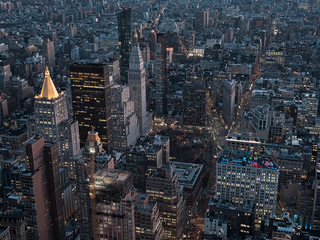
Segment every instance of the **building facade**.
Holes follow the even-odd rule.
[[[255,215],[258,223],[263,218],[267,218],[271,215],[275,215],[276,206],[279,171],[277,167],[268,159],[262,159],[245,156],[245,157],[232,156],[232,157],[224,155],[218,160],[216,167],[216,193],[219,198],[230,201],[238,205],[243,203],[245,199],[254,200],[256,203],[256,210]]]
[[[234,111],[235,97],[236,81],[227,79],[223,81],[223,103],[222,116],[226,125],[231,126],[234,116]]]
[[[88,132],[94,127],[97,132],[99,132],[100,137],[103,144],[106,149],[111,149],[112,133],[111,110],[110,89],[108,69],[108,65],[98,64],[72,64],[70,67],[70,72],[72,96],[72,100],[73,114],[75,118],[79,123],[80,144],[83,146],[86,141]]]
[[[105,169],[103,170],[98,170],[94,176],[94,184],[90,186],[95,190],[93,196],[94,206],[92,206],[93,218],[94,236],[98,239],[135,239],[134,203],[131,191],[133,178],[131,173],[118,170]]]
[[[34,110],[34,117],[29,119],[27,123],[27,129],[29,138],[36,134],[44,137],[45,141],[57,143],[58,153],[60,160],[62,166],[68,167],[71,174],[73,171],[73,167],[70,158],[78,154],[80,150],[79,137],[78,122],[73,120],[68,117],[68,110],[65,92],[58,93],[50,76],[50,73],[47,67],[45,74],[44,83],[40,94],[35,97]]]
[[[157,202],[151,202],[149,196],[146,194],[138,194],[135,198],[135,229],[136,239],[155,240],[160,240],[164,239],[164,232],[158,206]]]
[[[56,145],[51,143],[45,143],[44,138],[36,136],[30,139],[26,142],[26,155],[27,167],[26,171],[22,173],[21,181],[22,183],[22,193],[24,197],[24,211],[27,231],[26,233],[27,239],[64,239],[65,235],[63,220],[63,213],[61,193],[62,193],[61,188],[59,174],[59,167],[57,149]]]
[[[128,72],[130,55],[132,36],[131,15],[131,7],[129,7],[118,13],[118,38],[120,53],[119,59],[120,67],[120,80],[122,84],[126,84],[128,81]]]
[[[224,200],[215,198],[211,198],[208,205],[208,209],[205,215],[205,228],[211,228],[212,230],[208,229],[207,231],[212,233],[213,228],[210,226],[213,224],[215,225],[214,221],[220,220],[224,221],[227,225],[227,237],[239,237],[249,236],[254,233],[255,221],[255,200],[245,200],[243,204],[237,206],[229,201]]]
[[[128,78],[128,84],[130,91],[130,95],[134,102],[134,108],[137,115],[138,120],[139,124],[139,131],[141,136],[145,136],[151,129],[147,129],[148,124],[147,123],[147,111],[146,106],[147,108],[146,93],[146,72],[142,56],[139,45],[136,43],[134,43],[131,51],[129,63]]]
[[[163,223],[165,239],[181,239],[182,237],[185,226],[187,219],[187,215],[183,198],[183,194],[181,191],[177,175],[175,174],[170,166],[166,166],[159,169],[152,174],[147,178],[146,187],[146,191],[149,195],[152,200],[157,202],[159,206],[160,213],[161,219]]]
[[[183,124],[185,125],[198,126],[202,127],[206,126],[207,122],[206,105],[207,92],[205,88],[204,83],[201,78],[199,79],[195,77],[191,77],[184,85],[183,90]]]
[[[180,185],[181,186],[183,186],[183,195],[186,202],[186,207],[190,216],[194,213],[196,206],[197,203],[200,198],[200,197],[202,190],[203,165],[199,164],[188,163],[178,162],[171,161],[170,164],[173,170],[173,172],[177,174]]]
[[[112,143],[114,151],[124,151],[130,146],[135,144],[140,135],[139,132],[139,125],[137,116],[135,110],[135,106],[134,102],[130,97],[130,92],[128,86],[114,85],[111,88],[111,101],[112,109],[111,107],[112,127]]]
[[[155,84],[156,88],[155,105],[155,114],[158,116],[162,116],[166,115],[167,111],[167,75],[166,56],[167,50],[166,52],[167,42],[166,35],[164,34],[159,34],[161,33],[157,34],[157,42],[155,45]]]

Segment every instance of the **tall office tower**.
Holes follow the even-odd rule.
[[[173,172],[171,166],[168,165],[157,170],[152,175],[147,178],[146,187],[146,191],[149,195],[152,200],[157,202],[159,207],[161,219],[163,223],[163,226],[165,234],[165,239],[181,239],[183,234],[185,224],[187,219],[187,215],[181,189],[179,184],[177,175]]]
[[[195,77],[190,77],[185,83],[183,87],[183,125],[201,126],[205,126],[207,122],[206,105],[206,98],[207,92],[204,85],[204,81]]]
[[[96,239],[135,239],[134,203],[131,192],[133,178],[131,173],[118,170],[105,169],[103,170],[98,170],[94,177],[94,184],[89,187],[94,188],[94,195],[91,196],[95,202],[96,207],[92,207],[92,211],[95,212],[95,218],[93,218],[93,225],[97,225],[95,230],[96,234]]]
[[[72,105],[75,119],[79,122],[80,143],[83,147],[86,141],[88,133],[91,129],[93,125],[99,134],[104,147],[109,150],[111,149],[112,133],[111,110],[109,77],[107,65],[99,64],[72,64],[70,67],[70,72],[72,96]]]
[[[35,97],[35,102],[34,106],[35,110],[35,131],[41,131],[35,133],[44,135],[46,141],[57,142],[57,138],[59,130],[58,127],[59,124],[68,119],[68,111],[67,106],[66,97],[64,92],[58,93],[50,76],[50,73],[47,66],[45,73],[45,77],[40,95]]]
[[[308,172],[313,171],[311,170],[316,169],[318,161],[318,156],[320,153],[320,145],[318,141],[316,140],[315,139],[312,143],[311,153],[310,160],[309,159],[308,163],[304,163],[304,169]]]
[[[230,80],[226,79],[223,82],[223,105],[222,114],[225,124],[229,126],[230,127],[233,121],[234,116],[234,112],[235,96],[236,83],[234,80]]]
[[[155,60],[155,53],[157,38],[157,33],[153,30],[152,30],[149,35],[149,42],[148,40],[150,51],[150,60]]]
[[[120,53],[119,59],[120,65],[120,79],[122,84],[126,84],[127,82],[129,63],[131,44],[132,36],[131,15],[131,7],[129,7],[118,13],[118,41],[120,45],[119,47]]]
[[[128,86],[114,85],[111,88],[111,101],[112,131],[112,144],[113,150],[118,151],[125,151],[129,146],[134,145],[139,137],[139,127],[137,115],[136,116],[134,103],[132,99],[130,99],[130,92]]]
[[[107,64],[109,67],[109,77],[112,77],[112,82],[115,84],[120,84],[120,73],[119,60],[117,59],[109,59],[107,63]]]
[[[3,121],[5,117],[9,115],[8,107],[8,103],[7,99],[3,99],[0,95],[0,126],[4,125],[3,124]]]
[[[130,95],[134,102],[134,109],[137,115],[138,119],[139,127],[139,131],[141,136],[145,136],[151,129],[147,129],[147,115],[146,104],[147,106],[146,99],[146,71],[144,67],[144,64],[141,52],[138,44],[134,43],[132,47],[129,64],[128,79],[128,84],[130,91]]]
[[[209,12],[207,11],[197,11],[195,14],[195,29],[196,31],[200,31],[208,27],[209,23]]]
[[[166,48],[167,44],[166,37],[164,34],[158,34],[157,37],[157,42],[155,48],[155,61],[156,59],[155,74],[156,96],[155,103],[156,107],[155,110],[155,114],[159,116],[163,116],[166,115],[167,111],[167,82],[166,51],[167,53]]]
[[[4,88],[8,88],[9,84],[10,76],[11,78],[12,74],[10,68],[10,64],[6,61],[1,61],[0,64],[0,90],[3,90]]]
[[[63,213],[64,221],[66,222],[72,218],[73,218],[76,210],[75,205],[75,195],[76,185],[74,179],[71,179],[68,173],[68,169],[66,168],[59,168],[60,183],[61,185],[63,200]]]
[[[164,232],[158,206],[157,202],[151,202],[150,197],[146,194],[138,194],[135,198],[135,229],[136,239],[155,240],[160,240],[164,239]]]
[[[24,211],[27,228],[27,239],[64,239],[65,235],[63,220],[63,215],[60,180],[59,175],[59,164],[57,156],[57,145],[50,143],[45,143],[44,137],[35,136],[26,142],[26,152],[27,170],[21,175],[22,193],[24,197]]]
[[[43,44],[43,52],[46,59],[46,62],[48,66],[52,68],[53,67],[55,66],[55,55],[54,46],[54,42],[47,39]]]
[[[66,95],[64,92],[58,93],[50,76],[50,73],[47,67],[45,74],[45,77],[41,93],[35,97],[34,110],[34,117],[29,120],[27,125],[28,129],[28,136],[30,137],[36,134],[44,137],[46,141],[57,143],[59,157],[62,162],[62,165],[68,167],[71,172],[73,171],[73,167],[70,161],[70,157],[77,155],[80,151],[79,138],[78,122],[68,118],[68,113]]]
[[[87,171],[87,164],[82,157],[78,157],[76,164],[76,188],[77,190],[75,195],[76,201],[76,213],[79,225],[79,234],[82,239],[93,239],[92,215],[91,208],[91,202],[89,188],[89,179]]]
[[[320,231],[320,156],[318,156],[317,159],[316,168],[315,185],[314,198],[314,202],[312,214],[313,224],[312,229],[315,230]]]
[[[91,196],[95,195],[94,194],[94,188],[90,187],[94,185],[94,176],[96,169],[96,158],[106,153],[101,142],[97,132],[93,131],[89,131],[83,153],[75,159],[76,163],[76,185],[77,189],[76,194],[76,203],[77,217],[79,224],[79,228],[81,239],[93,239],[97,233],[93,231],[95,230],[97,225],[93,224],[93,220],[96,216],[96,213],[92,209],[96,207],[94,200]]]
[[[279,170],[269,159],[248,157],[245,151],[243,156],[238,155],[234,156],[228,155],[228,153],[223,154],[218,161],[216,165],[216,194],[222,199],[231,201],[237,205],[243,204],[246,199],[255,200],[256,204],[256,209],[255,216],[258,224],[263,219],[275,214],[278,184]]]

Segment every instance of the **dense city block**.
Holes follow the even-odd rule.
[[[196,240],[231,239],[261,240],[274,239],[320,240],[320,0],[51,0],[0,0],[0,240]]]

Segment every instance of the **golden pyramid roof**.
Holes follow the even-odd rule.
[[[38,96],[41,98],[53,99],[58,97],[59,95],[52,80],[50,76],[50,73],[48,67],[46,67],[45,76],[41,92],[42,93]]]

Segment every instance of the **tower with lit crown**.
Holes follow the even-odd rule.
[[[46,141],[57,143],[59,157],[63,162],[63,166],[69,167],[72,172],[74,166],[71,166],[68,160],[69,158],[78,154],[80,150],[79,137],[78,122],[68,118],[68,110],[65,92],[58,93],[50,76],[50,73],[47,66],[45,73],[45,76],[42,88],[41,93],[35,97],[34,112],[34,117],[29,120],[28,125],[28,133],[29,137],[37,134],[44,137]],[[63,159],[67,159],[64,162]]]

